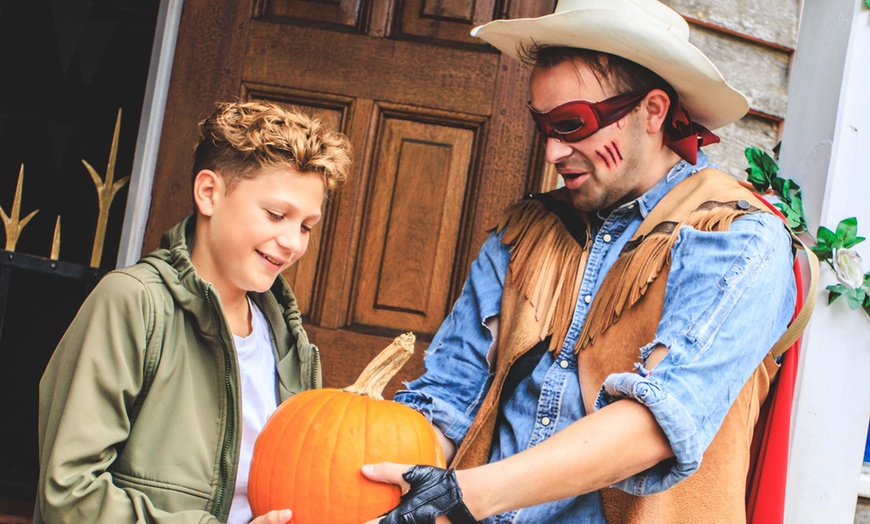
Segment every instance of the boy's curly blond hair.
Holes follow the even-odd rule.
[[[319,120],[311,118],[296,108],[285,107],[266,101],[218,103],[216,110],[199,124],[200,136],[195,152],[193,176],[205,168],[217,172],[224,178],[229,192],[240,180],[254,177],[263,170],[290,167],[302,173],[318,172],[323,179],[328,194],[338,191],[346,182],[352,161],[350,143],[344,134],[327,129]]]

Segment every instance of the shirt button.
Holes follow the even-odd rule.
[[[627,209],[630,210],[634,209],[634,204],[632,204],[628,206]]]
[[[606,233],[603,237],[603,241],[609,243],[612,239],[611,235],[607,234]]]
[[[551,422],[549,418],[547,417],[543,417],[541,420],[541,424],[544,426],[549,426],[550,422]]]
[[[559,362],[559,366],[563,369],[567,368],[569,365],[568,361],[564,360],[563,360]]]
[[[592,299],[591,295],[586,295],[584,298],[584,302],[588,304],[590,303]]]

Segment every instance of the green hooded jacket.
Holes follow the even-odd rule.
[[[39,455],[40,471],[34,522],[181,523],[226,522],[234,491],[241,436],[239,374],[234,345],[216,289],[198,276],[189,258],[194,220],[188,217],[164,235],[160,248],[133,266],[108,273],[87,298],[54,352],[39,385]],[[280,402],[303,390],[322,387],[319,352],[304,331],[294,295],[280,276],[269,292],[249,294],[270,322],[278,375],[276,396]]]

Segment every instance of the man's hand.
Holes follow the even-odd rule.
[[[410,466],[387,463],[363,466],[362,473],[371,480],[399,485],[403,493],[399,505],[381,519],[372,520],[365,524],[412,524],[416,523],[427,524],[472,524],[477,522],[462,501],[462,493],[456,480],[455,471],[428,466]]]
[[[286,524],[291,520],[292,514],[291,510],[287,509],[282,510],[273,510],[252,520],[250,524]]]

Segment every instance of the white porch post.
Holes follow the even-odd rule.
[[[803,190],[806,217],[814,234],[820,224],[833,230],[841,219],[857,216],[859,236],[870,237],[870,45],[870,11],[863,0],[804,0],[794,65],[792,71],[781,157],[781,175],[799,182]],[[836,282],[831,269],[823,267],[817,308],[804,335],[794,409],[787,485],[785,523],[852,524],[870,410],[870,323],[863,312],[850,310],[843,298],[828,307],[826,286]],[[855,247],[865,261],[865,272],[870,261],[870,240]]]
[[[156,25],[148,76],[140,119],[139,130],[124,218],[119,249],[116,261],[116,267],[124,267],[134,264],[140,257],[147,220],[150,209],[152,185],[156,164],[157,156],[177,37],[183,6],[183,0],[161,0]]]

